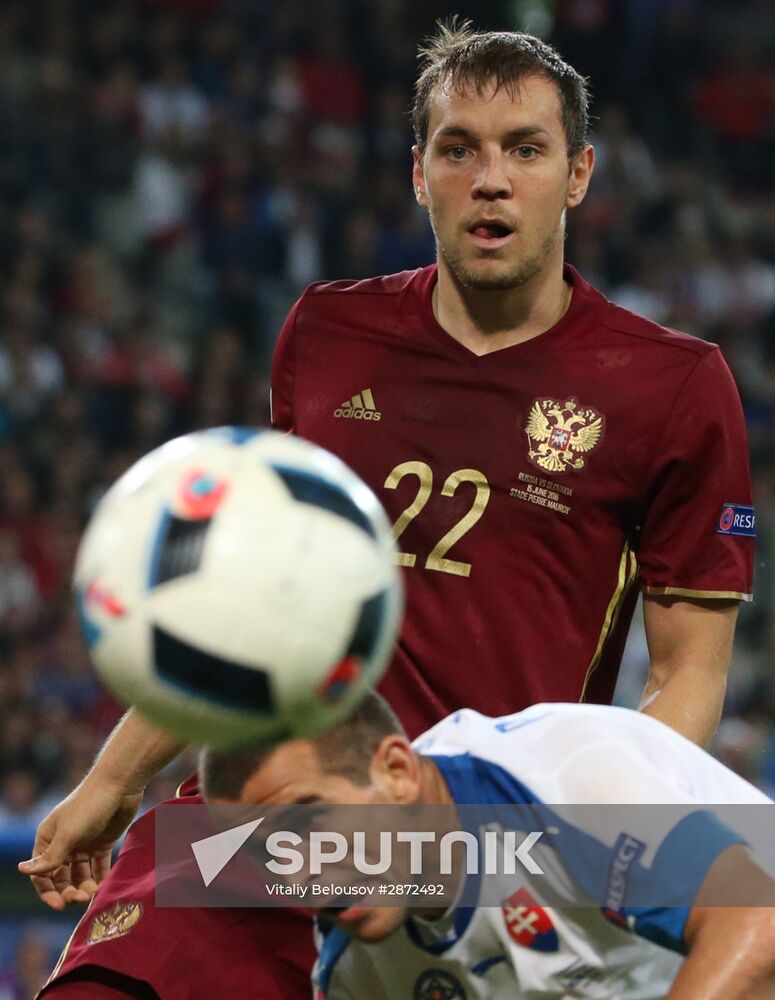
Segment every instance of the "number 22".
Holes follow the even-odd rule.
[[[442,496],[452,497],[461,483],[467,482],[475,485],[476,493],[471,507],[438,541],[426,559],[425,568],[468,578],[472,567],[470,563],[445,558],[447,552],[458,541],[478,522],[484,512],[490,498],[490,486],[484,474],[475,469],[462,469],[451,473],[445,481],[441,490]],[[398,540],[413,519],[419,515],[427,503],[433,488],[433,472],[429,465],[420,461],[407,461],[396,466],[387,477],[384,486],[389,489],[396,489],[401,480],[408,475],[415,475],[419,481],[419,487],[413,502],[403,510],[392,526],[393,537]],[[397,552],[398,565],[411,568],[415,566],[417,557],[414,553]]]

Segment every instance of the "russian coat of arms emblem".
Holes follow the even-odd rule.
[[[93,920],[88,935],[88,943],[93,944],[98,942],[112,940],[128,933],[137,923],[142,916],[143,908],[141,902],[117,902],[108,908],[98,913]]]
[[[546,472],[561,473],[584,468],[587,454],[599,444],[604,432],[604,416],[593,409],[583,406],[574,398],[561,402],[547,398],[534,400],[525,427],[530,446],[528,453],[529,460]]]

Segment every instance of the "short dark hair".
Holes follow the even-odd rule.
[[[352,713],[330,729],[312,738],[324,773],[343,776],[360,785],[368,785],[370,778],[371,758],[385,735],[404,734],[404,729],[386,700],[370,689],[364,696]],[[201,751],[199,763],[199,780],[204,798],[238,801],[247,780],[258,770],[277,747],[277,742],[222,752],[206,748]]]
[[[461,23],[454,19],[448,23],[439,23],[437,34],[427,40],[419,50],[421,70],[415,86],[412,121],[416,143],[422,152],[426,145],[432,95],[441,83],[449,81],[459,94],[473,90],[480,95],[492,79],[497,89],[504,88],[512,97],[522,77],[538,74],[555,82],[560,94],[562,121],[566,137],[569,158],[581,151],[586,144],[589,128],[589,92],[587,82],[575,69],[563,60],[555,49],[535,36],[519,32],[473,31],[469,20]]]

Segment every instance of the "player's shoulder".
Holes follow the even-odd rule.
[[[349,302],[359,297],[378,298],[401,296],[409,291],[417,289],[432,281],[437,265],[430,265],[426,267],[358,280],[345,279],[314,282],[306,289],[301,298],[303,304],[314,308],[321,300],[331,302],[333,298],[345,299]]]
[[[688,361],[695,359],[699,361],[719,351],[718,345],[688,333],[663,325],[619,305],[612,301],[606,316],[606,327],[623,337],[637,338],[644,342],[652,344],[654,349],[675,352],[685,352]]]
[[[671,373],[679,379],[695,371],[707,358],[713,370],[724,369],[725,365],[718,345],[683,331],[659,323],[609,300],[603,293],[588,282],[571,266],[567,264],[565,273],[579,299],[578,315],[582,324],[594,338],[594,345],[607,351],[624,352],[641,366],[656,367],[667,378]]]
[[[321,281],[308,287],[293,307],[291,328],[296,342],[308,344],[323,339],[329,348],[332,342],[348,336],[360,338],[366,333],[372,336],[393,338],[409,336],[421,321],[419,317],[429,308],[432,287],[435,282],[436,264],[424,268],[360,280]]]
[[[418,752],[435,759],[457,801],[500,801],[523,802],[584,802],[629,801],[634,774],[648,769],[652,760],[680,756],[680,749],[653,730],[661,724],[629,709],[571,703],[544,703],[512,715],[491,718],[469,710],[457,711],[414,743]]]
[[[449,715],[416,739],[413,746],[420,753],[442,754],[460,752],[473,753],[485,746],[492,746],[500,742],[502,737],[530,728],[532,737],[538,732],[566,723],[569,715],[581,706],[561,703],[535,704],[519,712],[503,716],[488,716],[472,709],[461,709]]]
[[[555,749],[594,742],[610,744],[631,740],[639,735],[659,739],[661,735],[671,739],[678,735],[659,721],[631,709],[613,706],[570,703],[540,703],[513,714],[492,718],[470,709],[458,710],[420,736],[413,745],[420,753],[474,753],[497,750],[499,744],[520,742],[541,753],[548,744]]]
[[[128,829],[122,844],[121,853],[125,854],[131,851],[153,849],[156,835],[156,823],[160,809],[167,809],[171,808],[182,809],[188,806],[202,806],[204,801],[198,793],[191,792],[176,796],[158,803],[142,812],[133,822]],[[182,821],[178,818],[176,822]]]

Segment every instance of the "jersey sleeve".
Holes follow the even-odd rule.
[[[701,358],[684,385],[668,419],[653,467],[651,499],[643,522],[638,554],[641,588],[645,594],[744,600],[751,600],[755,522],[752,504],[746,429],[737,388],[718,348]]]
[[[662,841],[648,869],[636,867],[633,872],[634,892],[639,893],[637,882],[650,883],[652,888],[644,894],[661,897],[658,905],[633,905],[622,902],[610,908],[603,906],[603,914],[614,923],[622,923],[637,935],[680,954],[687,953],[684,933],[692,907],[706,877],[722,854],[735,844],[746,844],[746,838],[728,826],[710,809],[697,809],[690,812],[670,829]],[[615,866],[623,852],[623,845],[628,842],[631,853],[633,837],[617,841],[611,864]]]
[[[294,304],[281,329],[275,348],[272,361],[270,398],[271,414],[271,425],[276,430],[291,433],[295,432],[294,404],[295,380],[295,341],[297,316],[303,297]]]
[[[596,803],[593,820],[587,811],[580,812],[582,823],[569,825],[562,859],[576,883],[600,902],[603,915],[612,923],[679,954],[685,954],[684,930],[693,904],[708,873],[719,858],[730,846],[746,843],[746,838],[721,820],[711,807],[703,806],[673,773],[667,758],[661,759],[659,748],[625,744],[620,735],[591,744],[571,758],[561,778],[569,801]],[[709,756],[703,765],[711,770],[721,766]],[[576,819],[571,806],[566,816]]]

